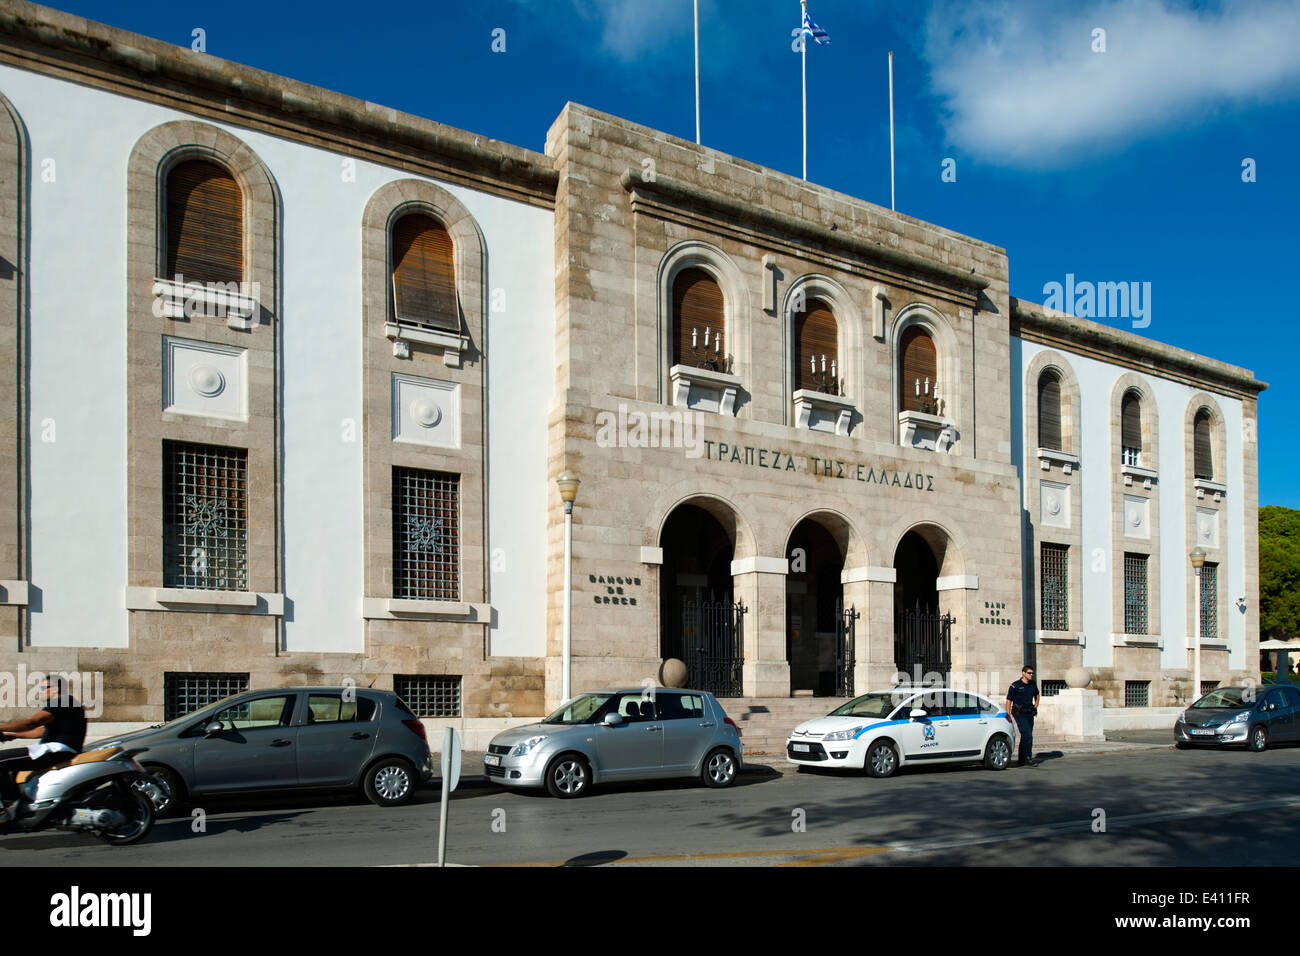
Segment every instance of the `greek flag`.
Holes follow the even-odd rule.
[[[804,36],[812,37],[818,44],[830,44],[829,34],[812,21],[805,6],[803,13],[803,20],[802,27]]]

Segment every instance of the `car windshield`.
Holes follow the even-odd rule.
[[[865,695],[854,699],[842,705],[831,712],[829,716],[837,716],[879,718],[887,717],[891,711],[909,695],[905,694],[879,692]]]
[[[581,695],[567,702],[543,720],[544,724],[560,724],[573,725],[585,723],[591,720],[614,695],[610,694],[593,693]]]
[[[1195,709],[1226,709],[1246,707],[1252,707],[1255,702],[1253,693],[1251,700],[1246,700],[1247,688],[1220,688],[1207,694],[1191,706]]]

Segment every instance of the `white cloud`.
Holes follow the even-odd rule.
[[[933,88],[944,103],[946,132],[952,144],[985,161],[1018,166],[1062,166],[1173,127],[1193,123],[1222,108],[1294,93],[1300,86],[1300,59],[1294,51],[1300,32],[1300,0],[1257,0],[1207,12],[1145,0],[1076,3],[1047,10],[1040,3],[965,4],[943,0],[930,11],[925,47]],[[1105,29],[1106,53],[1093,52],[1093,30]]]
[[[571,0],[514,0],[519,4],[562,23],[573,18],[598,26],[600,33],[600,51],[622,61],[633,61],[666,46],[669,42],[691,34],[693,27],[691,0]]]

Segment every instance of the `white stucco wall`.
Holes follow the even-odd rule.
[[[1123,553],[1111,532],[1111,480],[1114,469],[1110,449],[1110,408],[1114,385],[1129,369],[1036,343],[1013,340],[1013,424],[1017,429],[1015,456],[1023,469],[1023,450],[1033,424],[1024,422],[1023,399],[1026,370],[1038,353],[1051,350],[1066,358],[1078,380],[1080,392],[1082,554],[1083,665],[1101,667],[1112,665],[1111,562]],[[1186,495],[1191,493],[1185,467],[1184,425],[1189,401],[1200,390],[1144,372],[1156,405],[1159,427],[1156,456],[1159,489],[1159,543],[1161,667],[1188,667],[1192,610],[1184,599],[1193,572],[1187,557]],[[1242,458],[1242,402],[1218,394],[1214,395],[1225,419],[1227,505],[1220,533],[1227,557],[1226,567],[1220,568],[1220,588],[1227,588],[1228,610],[1229,667],[1244,667],[1244,620],[1231,603],[1244,591],[1244,478]],[[1026,499],[1025,508],[1037,507]]]
[[[126,579],[126,169],[134,144],[149,129],[187,114],[0,65],[0,87],[28,126],[32,155],[30,299],[31,303],[32,555],[33,645],[127,646],[127,618],[123,598]],[[362,652],[363,513],[361,440],[345,441],[345,422],[361,423],[361,225],[363,210],[376,188],[409,174],[368,163],[355,163],[355,182],[344,179],[339,155],[217,122],[256,151],[276,181],[283,201],[282,277],[286,644],[292,650]],[[495,611],[494,654],[541,655],[545,649],[546,412],[552,390],[553,288],[553,217],[550,212],[440,181],[475,216],[486,240],[488,288],[496,298],[489,319],[489,536],[496,559],[489,597]]]

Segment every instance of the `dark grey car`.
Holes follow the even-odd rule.
[[[166,793],[152,795],[159,812],[174,810],[193,796],[290,789],[360,789],[375,805],[396,806],[409,800],[419,783],[432,776],[432,760],[423,725],[399,697],[391,691],[337,687],[294,687],[244,692],[212,704],[163,725],[94,743],[94,747],[123,746],[141,750],[136,760],[165,785]]]
[[[1300,691],[1290,685],[1278,686],[1262,685],[1217,688],[1199,699],[1180,715],[1175,726],[1176,745],[1181,748],[1197,745],[1245,745],[1249,750],[1262,751],[1271,743],[1300,741]]]

